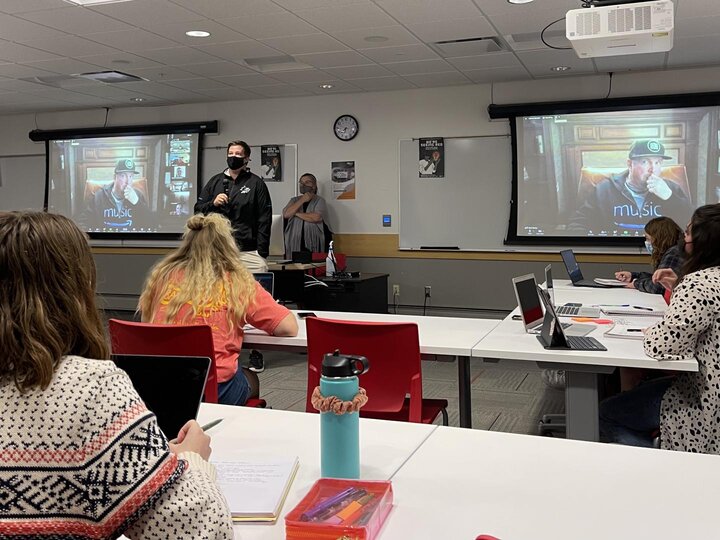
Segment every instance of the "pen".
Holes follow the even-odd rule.
[[[634,328],[628,328],[627,331],[630,332],[642,332],[643,330],[644,329]]]
[[[630,307],[629,304],[623,304],[619,305],[615,304],[600,304],[596,306],[599,307]]]
[[[358,488],[350,487],[331,497],[324,500],[309,510],[303,513],[300,517],[300,521],[308,521],[318,516],[324,512],[329,508],[346,497],[356,492]]]
[[[201,428],[204,432],[219,424],[224,419],[220,418],[203,425]]]
[[[640,306],[634,305],[633,308],[643,310],[649,311],[653,311],[653,309],[652,308]]]
[[[326,521],[331,520],[336,517],[336,514],[345,508],[357,499],[361,498],[367,494],[366,490],[362,489],[356,489],[354,493],[349,494],[326,510],[315,518],[318,521]]]

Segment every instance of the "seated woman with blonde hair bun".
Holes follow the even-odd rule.
[[[246,323],[275,336],[295,336],[298,330],[297,319],[287,308],[278,304],[245,268],[234,240],[230,221],[219,213],[205,214],[196,214],[188,220],[181,245],[154,266],[146,282],[139,301],[139,308],[143,321],[162,324],[208,324],[212,328],[218,379],[219,403],[231,405],[244,405],[248,398],[259,396],[259,382],[256,374],[244,368],[239,369],[238,361],[244,335],[243,328]]]
[[[215,469],[208,461],[211,440],[194,420],[188,422],[171,444],[158,426],[155,415],[148,411],[125,372],[112,363],[103,322],[95,304],[95,265],[86,237],[68,217],[38,212],[0,212],[0,538],[47,539],[71,538],[76,540],[116,538],[123,533],[130,538],[233,538],[232,522],[224,499],[215,482]]]

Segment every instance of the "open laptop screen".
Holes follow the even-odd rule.
[[[535,278],[533,274],[523,275],[512,279],[520,312],[526,329],[531,329],[540,324],[543,318],[543,311],[538,294]]]
[[[175,438],[183,425],[189,420],[196,418],[203,394],[210,365],[210,359],[206,357],[162,356],[144,355],[112,355],[113,362],[127,373],[139,395],[149,410],[155,414],[160,428],[169,439]]]
[[[552,275],[552,267],[549,263],[545,268],[545,283],[546,289],[550,297],[551,302],[554,304],[555,300],[554,295],[554,287]]]
[[[252,273],[255,279],[274,299],[274,274],[271,272],[260,272],[256,273]]]
[[[570,278],[573,283],[583,280],[583,276],[576,259],[574,254],[572,250],[568,249],[560,252],[562,258]]]

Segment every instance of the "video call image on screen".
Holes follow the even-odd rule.
[[[643,237],[645,224],[654,217],[668,216],[684,229],[695,207],[720,201],[720,107],[683,108],[536,116],[516,118],[518,171],[517,237]]]
[[[49,141],[48,210],[68,216],[75,220],[84,231],[91,233],[181,233],[197,198],[197,170],[199,134],[177,134],[99,137]]]

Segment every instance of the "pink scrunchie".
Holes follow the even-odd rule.
[[[321,394],[319,385],[315,388],[311,397],[311,403],[315,409],[322,413],[332,411],[335,415],[357,412],[367,403],[368,399],[366,392],[363,388],[359,388],[358,392],[351,401],[343,401],[335,396],[326,397]]]

